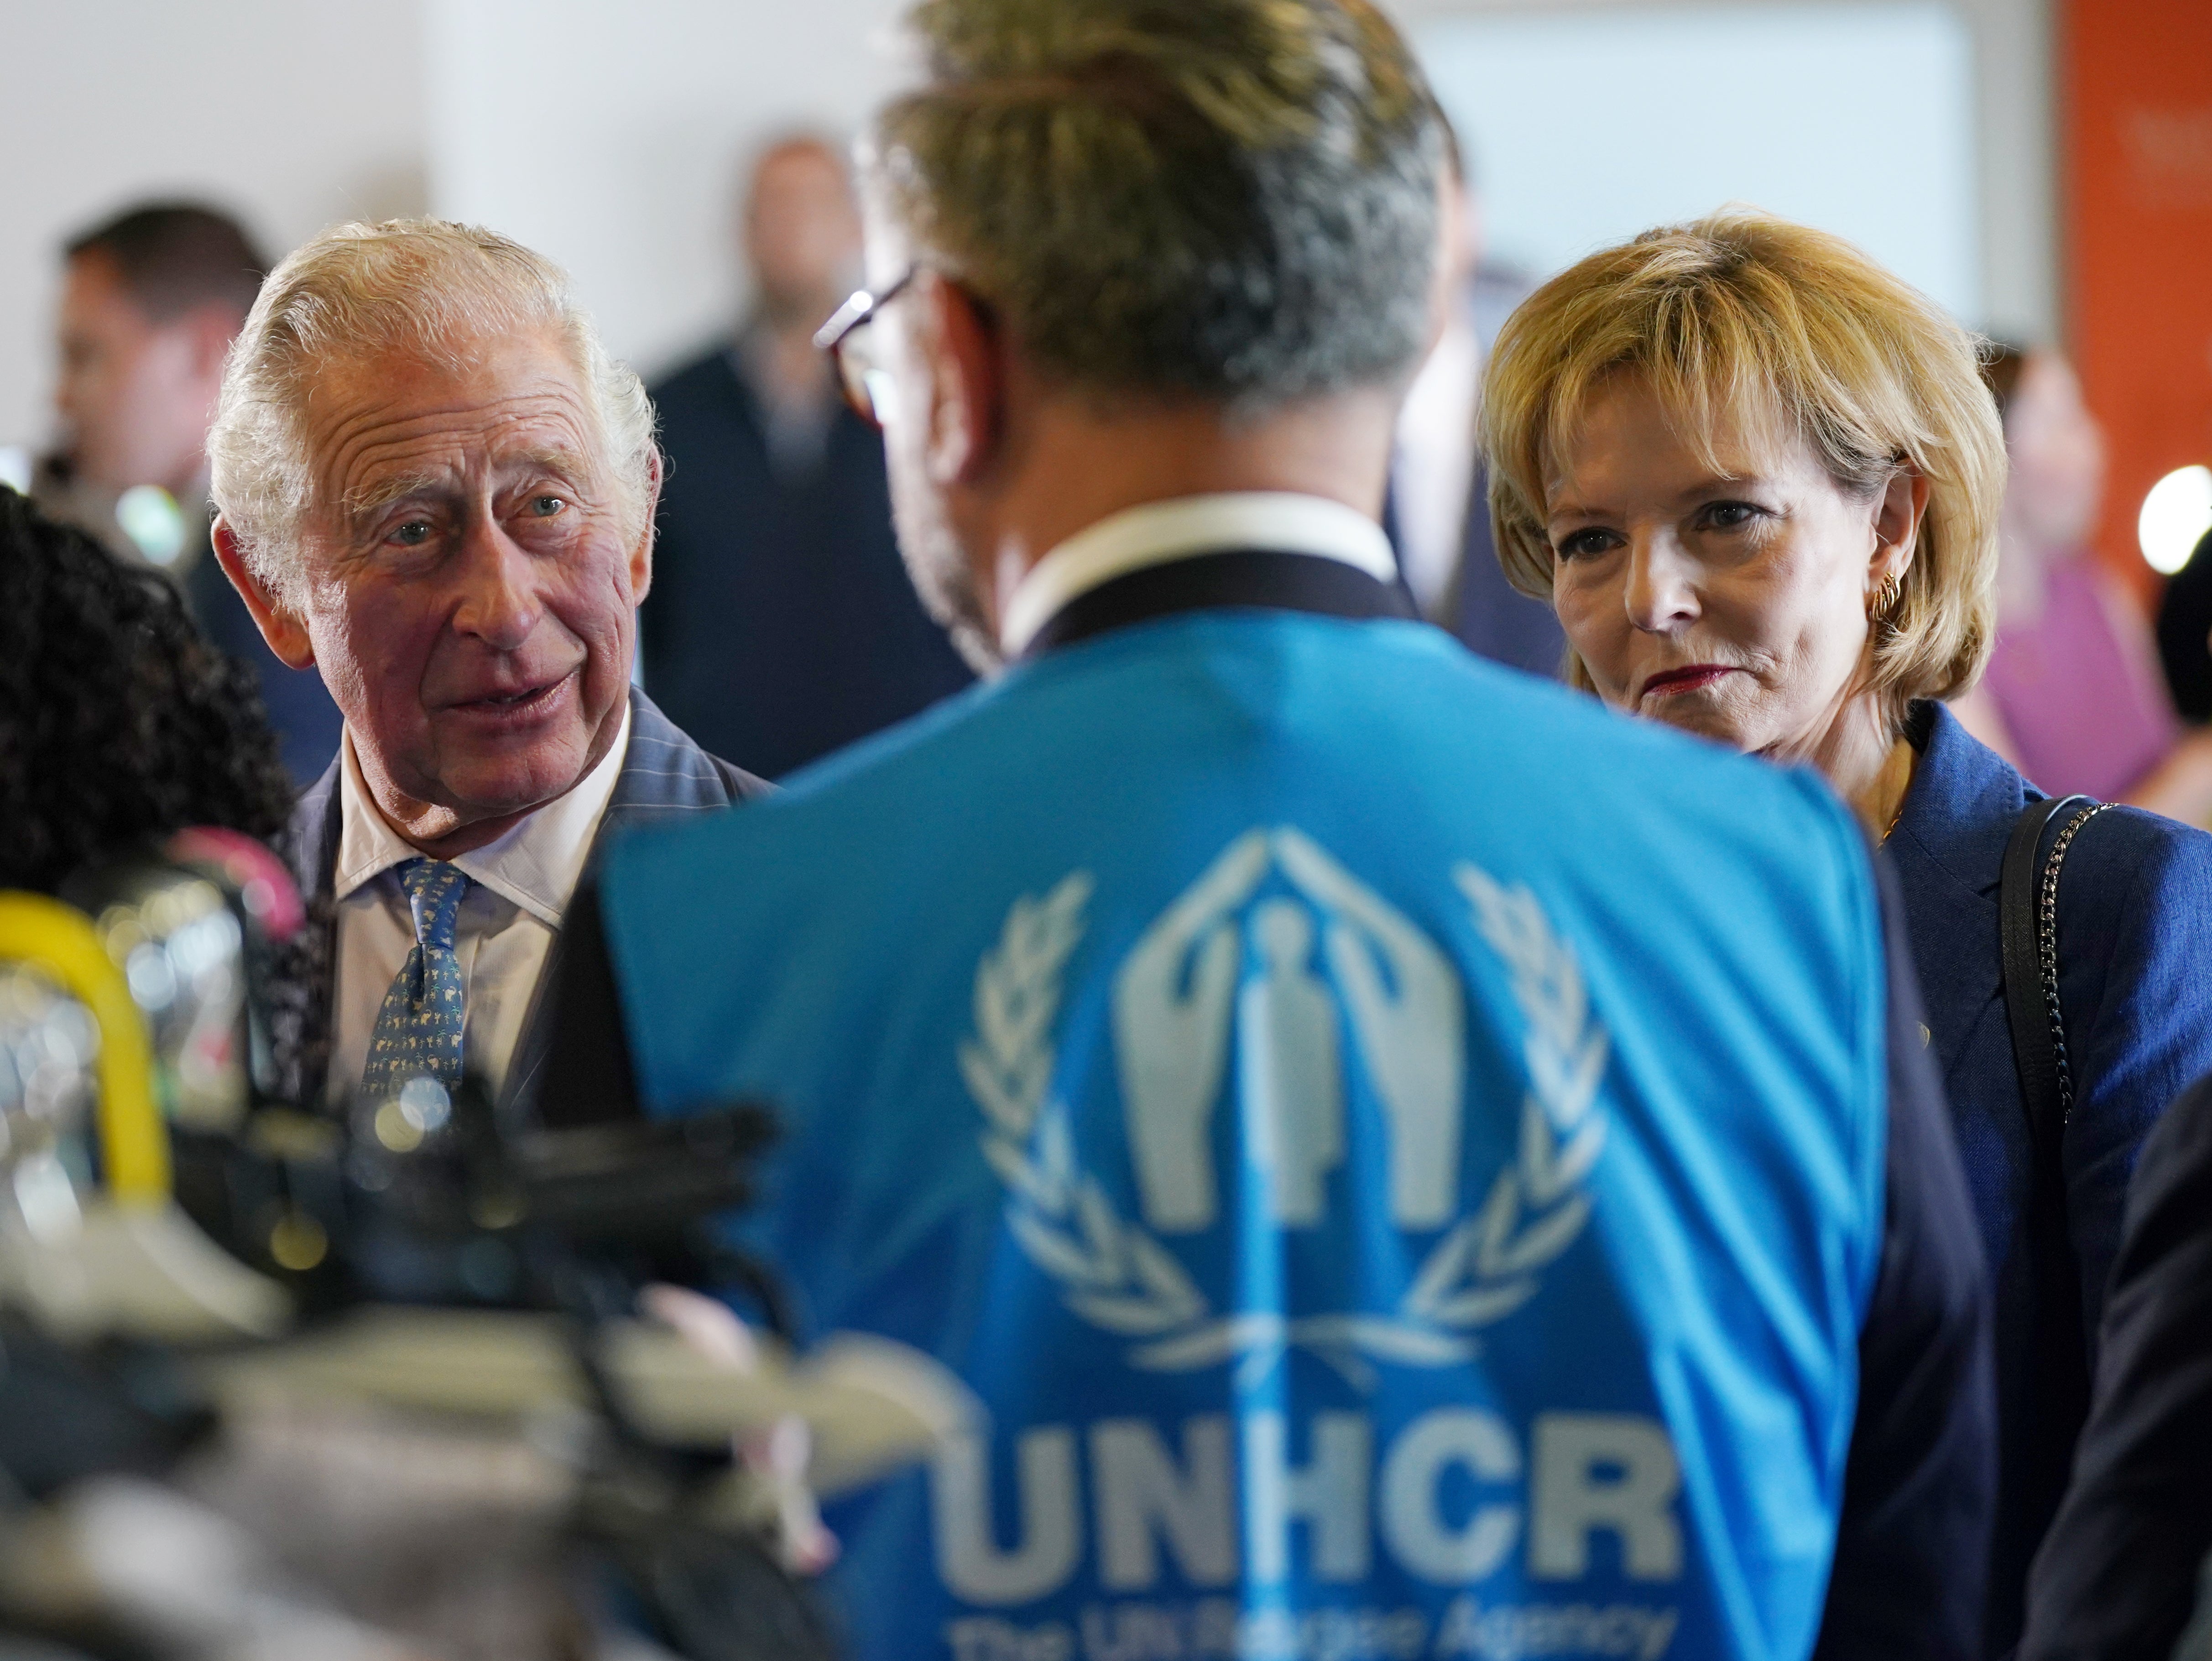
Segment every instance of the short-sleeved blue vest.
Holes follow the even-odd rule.
[[[1481,663],[1419,625],[1220,611],[1156,621],[1053,653],[802,777],[781,800],[617,848],[603,874],[608,934],[643,1100],[655,1114],[745,1095],[772,1100],[788,1126],[748,1232],[791,1280],[811,1329],[877,1332],[928,1352],[973,1391],[972,1420],[935,1459],[840,1511],[842,1594],[858,1652],[872,1661],[1168,1661],[1569,1656],[1802,1658],[1818,1630],[1855,1403],[1856,1343],[1882,1229],[1885,968],[1863,838],[1826,788]]]

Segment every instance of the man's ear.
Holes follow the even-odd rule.
[[[982,306],[957,285],[940,277],[930,282],[926,291],[930,338],[926,344],[933,384],[927,458],[932,477],[942,485],[972,483],[995,460],[1005,413],[1006,368],[1000,336]]]
[[[223,517],[218,516],[212,528],[213,550],[222,569],[243,600],[256,625],[272,653],[289,667],[304,671],[316,663],[311,638],[304,624],[276,602],[249,566],[236,533]]]
[[[664,459],[656,444],[651,451],[642,526],[629,557],[632,606],[641,605],[649,593],[653,570],[653,554],[657,523],[657,502],[663,479]]]
[[[1918,531],[1924,518],[1931,489],[1926,475],[1907,463],[1893,473],[1875,504],[1874,523],[1875,544],[1869,576],[1874,590],[1894,579],[1900,580],[1916,558]]]

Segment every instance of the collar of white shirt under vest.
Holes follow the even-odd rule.
[[[1149,618],[1190,610],[1224,607],[1282,609],[1355,618],[1414,617],[1387,538],[1374,520],[1338,502],[1304,494],[1248,492],[1192,496],[1146,504],[1108,516],[1054,547],[1020,581],[1004,607],[1000,645],[1010,662]]]

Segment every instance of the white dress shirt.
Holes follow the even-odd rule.
[[[1409,388],[1399,420],[1393,466],[1393,505],[1407,581],[1425,618],[1438,619],[1450,598],[1463,554],[1477,451],[1476,425],[1483,353],[1474,322],[1464,307],[1454,307],[1443,332]]]
[[[453,861],[471,879],[456,916],[455,946],[465,988],[464,1065],[497,1091],[502,1085],[550,949],[621,771],[631,733],[627,709],[617,741],[593,770],[566,794],[537,810],[494,841]],[[394,831],[368,795],[348,731],[342,744],[341,831],[332,890],[337,910],[329,1094],[335,1099],[359,1086],[371,1036],[387,992],[416,942],[411,910],[396,867],[422,855]]]
[[[1050,550],[1018,584],[1000,611],[1000,646],[1009,660],[1021,654],[1051,618],[1080,595],[1120,576],[1186,557],[1233,549],[1310,555],[1336,560],[1389,583],[1398,571],[1388,538],[1374,520],[1340,502],[1315,496],[1282,492],[1238,492],[1175,498],[1128,508],[1096,522]]]

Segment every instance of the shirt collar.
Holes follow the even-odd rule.
[[[1237,492],[1191,496],[1145,504],[1103,519],[1054,547],[1018,583],[1002,611],[1000,647],[1009,660],[1020,655],[1049,618],[1080,595],[1130,573],[1182,558],[1227,550],[1251,550],[1314,556],[1339,561],[1385,582],[1395,582],[1398,569],[1387,538],[1374,520],[1340,502],[1297,492]]]
[[[492,843],[457,856],[453,862],[470,877],[555,929],[559,927],[622,770],[631,731],[631,711],[626,706],[616,743],[585,777],[568,791],[529,814]],[[382,873],[422,855],[392,829],[368,795],[348,728],[343,737],[340,790],[341,833],[333,883],[333,897],[341,902]]]

